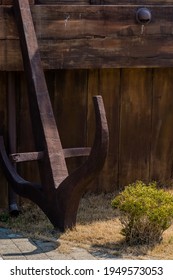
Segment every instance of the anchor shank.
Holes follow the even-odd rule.
[[[26,75],[28,86],[28,93],[30,105],[30,111],[36,146],[37,150],[43,150],[45,157],[39,162],[42,185],[46,188],[50,188],[47,186],[53,185],[56,189],[62,181],[67,177],[68,173],[65,161],[58,131],[56,124],[50,99],[46,83],[41,61],[38,44],[28,0],[15,0],[14,3],[15,15],[20,39],[24,68]],[[41,170],[47,170],[47,175],[46,173]]]

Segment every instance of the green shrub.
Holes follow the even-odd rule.
[[[122,233],[125,237],[127,242],[132,245],[137,244],[153,244],[158,242],[162,239],[162,235],[165,230],[171,225],[173,218],[173,196],[169,193],[161,189],[157,189],[155,182],[147,185],[140,181],[137,181],[136,183],[128,185],[123,192],[116,196],[112,202],[112,207],[118,209],[120,216],[120,220],[123,226]]]

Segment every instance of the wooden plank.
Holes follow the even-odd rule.
[[[50,38],[51,42],[48,49],[45,41],[41,48],[43,61],[47,57],[49,57],[49,64],[56,60],[57,56],[62,58],[61,61],[57,61],[56,65],[63,68],[70,67],[84,67],[89,68],[94,66],[103,68],[108,66],[112,67],[129,66],[150,66],[151,64],[157,66],[162,66],[169,56],[168,64],[173,62],[171,61],[172,43],[172,13],[168,6],[164,12],[164,7],[153,7],[153,13],[154,21],[143,29],[139,24],[135,23],[135,15],[136,7],[105,7],[99,8],[90,6],[83,9],[79,7],[74,9],[71,7],[66,8],[66,17],[62,16],[58,7],[59,19],[59,24],[56,29],[57,41],[54,35],[54,26],[49,26],[46,22],[57,17],[55,8],[55,13],[42,11],[42,24],[37,28],[38,36],[41,34],[42,39]],[[159,25],[159,19],[162,26]],[[159,60],[159,55],[162,58]],[[45,30],[49,29],[49,32]]]
[[[17,129],[17,152],[20,153],[25,153],[26,151],[31,152],[36,150],[34,142],[34,139],[32,127],[30,114],[29,107],[29,103],[27,93],[27,88],[25,76],[23,72],[22,73],[18,72],[16,78],[16,90],[18,94],[17,95],[18,99],[17,100],[17,124],[18,122]],[[40,178],[39,174],[38,163],[36,162],[25,162],[21,164],[18,164],[18,170],[22,177],[29,181],[34,182],[40,182]]]
[[[88,0],[35,0],[35,4],[41,4],[45,5],[46,4],[50,5],[52,4],[63,5],[61,4],[66,5],[85,5],[90,3],[90,1]]]
[[[0,4],[5,5],[13,5],[14,1],[15,0],[1,0],[0,3]],[[34,4],[35,0],[29,0],[30,5],[31,4]]]
[[[28,153],[18,153],[10,154],[10,156],[9,157],[12,162],[16,163],[28,161],[35,161],[43,159],[44,155],[44,152],[32,152]],[[85,147],[81,148],[71,148],[63,149],[64,157],[67,158],[74,157],[89,156],[91,150],[92,149],[88,147]]]
[[[28,153],[18,153],[10,154],[9,157],[12,162],[16,163],[28,161],[34,161],[39,160],[43,158],[44,154],[43,152],[32,152]]]
[[[38,4],[49,4],[47,5],[54,4],[65,4],[65,3],[77,5],[81,3],[85,3],[85,2],[93,4],[106,5],[130,5],[128,4],[135,5],[147,5],[152,4],[159,5],[173,4],[173,1],[171,0],[134,0],[121,0],[117,1],[113,0],[76,0],[35,0],[35,3]]]
[[[115,3],[115,0],[101,0],[102,2],[102,4],[107,5],[131,5],[129,4],[134,5],[144,5],[142,6],[151,5],[169,5],[173,4],[173,1],[171,0],[141,0],[143,1],[139,0],[119,0],[118,3]],[[49,0],[47,0],[48,3]]]
[[[86,126],[87,104],[87,70],[60,70],[55,71],[55,78],[54,101],[52,98],[52,103],[57,124],[60,135],[61,141],[64,148],[69,148],[86,146]],[[68,165],[69,172],[70,172],[80,166],[83,161],[80,157],[75,159],[67,159],[66,161]],[[48,85],[49,88],[49,82]]]
[[[120,111],[119,113],[120,101],[120,69],[105,69],[101,70],[100,69],[99,88],[100,94],[102,95],[104,102],[108,123],[110,139],[108,156],[103,169],[99,177],[99,190],[109,192],[118,188],[118,171],[119,149],[119,117]]]
[[[103,169],[98,178],[95,179],[90,186],[91,190],[95,192],[99,192],[101,191],[106,192],[113,191],[118,188],[118,177],[119,143],[119,109],[120,77],[120,69],[103,69],[101,70],[97,69],[93,69],[88,71],[88,99],[87,122],[87,143],[90,147],[92,145],[95,131],[94,114],[92,103],[92,96],[99,94],[101,94],[103,98],[108,123],[110,139],[109,142],[109,149],[106,161]]]
[[[16,153],[17,149],[17,138],[16,127],[17,129],[16,106],[16,80],[15,73],[9,72],[8,73],[8,78],[7,85],[8,83],[7,89],[8,93],[7,97],[8,101],[7,111],[8,111],[8,137],[8,145],[9,153]],[[16,212],[19,213],[19,211],[17,203],[19,202],[19,198],[16,194],[11,187],[10,183],[8,186],[8,192],[9,210],[11,214],[14,214],[14,212],[17,216]],[[16,167],[15,162],[13,165],[15,169]]]
[[[144,27],[136,22],[135,17],[136,9],[141,6],[130,5],[118,6],[72,5],[63,6],[61,5],[32,5],[32,12],[40,49],[44,69],[71,68],[90,68],[95,67],[106,68],[133,67],[167,67],[173,65],[172,29],[172,23],[173,5],[168,6],[150,5],[148,6],[152,13],[152,22]],[[0,14],[4,14],[1,21],[5,19],[5,25],[10,26],[1,37],[1,42],[8,40],[19,40],[15,28],[15,24],[12,9],[7,6],[0,6]],[[0,61],[0,69],[8,70],[15,69],[22,70],[21,59],[19,58],[20,52],[16,44],[15,52],[12,50],[13,44],[8,43],[8,49],[5,48],[6,53],[5,58],[7,61]],[[0,53],[4,52],[4,45],[0,45]]]
[[[87,147],[82,147],[84,148],[71,148],[63,149],[64,154],[65,158],[74,157],[89,156],[90,152],[91,152],[91,148]]]
[[[6,139],[7,135],[7,129],[6,131],[7,125],[7,110],[4,110],[4,108],[7,108],[7,76],[5,72],[0,72],[0,134],[5,136]],[[8,185],[1,168],[0,169],[0,208],[6,208],[8,205]]]
[[[146,69],[122,69],[121,80],[121,102],[120,121],[120,125],[119,170],[119,185],[124,186],[137,180],[149,181],[150,164],[151,128],[151,118],[152,96],[152,70]]]
[[[93,121],[94,119],[94,110],[92,104],[92,97],[98,95],[99,93],[99,70],[97,69],[92,69],[88,70],[88,83],[87,102],[87,146],[91,146],[93,145],[95,129],[95,121]],[[100,190],[99,182],[99,178],[97,177],[90,185],[90,189],[94,192],[96,192]]]
[[[153,107],[152,128],[151,163],[151,179],[160,181],[169,185],[173,177],[173,135],[172,131],[173,109],[173,100],[172,96],[173,88],[173,72],[172,68],[168,68],[164,69],[154,69],[153,90]]]

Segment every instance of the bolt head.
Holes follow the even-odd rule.
[[[144,24],[148,24],[151,20],[152,17],[151,14],[150,10],[147,8],[141,8],[137,10],[136,14],[136,18],[137,22],[144,25]]]

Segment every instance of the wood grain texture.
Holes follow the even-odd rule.
[[[173,84],[173,68],[162,69],[117,69],[87,70],[59,70],[46,72],[46,76],[56,121],[59,129],[62,142],[65,148],[84,145],[91,146],[93,142],[93,133],[95,128],[93,110],[91,100],[91,96],[101,93],[104,99],[110,133],[110,141],[108,158],[105,164],[104,171],[99,178],[92,185],[93,190],[101,191],[105,191],[118,189],[118,185],[122,186],[137,179],[168,181],[172,178],[172,135],[173,104],[172,100]],[[22,73],[18,73],[16,78],[17,104],[17,134],[18,152],[31,152],[35,150],[30,120],[27,96],[26,91],[26,83]],[[0,87],[1,91],[0,100],[1,129],[7,132],[6,115],[7,111],[6,104],[6,76],[5,72],[0,72]],[[27,179],[34,181],[39,181],[37,162],[19,164],[20,173]],[[74,160],[70,159],[68,163],[69,169],[72,170],[81,162],[79,158]],[[1,189],[7,186],[2,174],[1,179],[2,184]],[[75,104],[75,99],[78,95],[79,102]],[[118,121],[121,125],[118,134]],[[118,101],[120,108],[118,112]],[[118,90],[119,92],[119,102],[118,99]],[[80,110],[75,107],[79,106]],[[67,107],[70,111],[70,116]]]
[[[59,5],[63,5],[61,4],[66,5],[85,5],[90,3],[90,0],[74,0],[76,1],[72,0],[35,0],[35,4],[39,4],[46,5],[44,4],[52,5],[50,4],[56,5],[54,4]]]
[[[165,69],[154,69],[153,88],[153,103],[152,130],[151,137],[152,135],[151,158],[151,179],[160,181],[163,183],[169,181],[173,178],[173,135],[172,131],[173,111],[173,101],[172,97],[173,87],[173,72],[171,68]]]
[[[90,69],[89,71],[88,69],[88,74],[87,101],[87,142],[87,146],[91,146],[92,145],[94,140],[95,122],[93,121],[94,119],[94,110],[92,104],[92,96],[95,96],[99,94],[99,71],[98,69]],[[93,192],[97,192],[99,188],[99,178],[98,177],[90,184],[90,188]]]
[[[91,187],[92,190],[98,192],[102,191],[107,192],[114,190],[118,188],[118,170],[119,144],[119,106],[120,82],[120,69],[103,69],[101,70],[97,69],[93,69],[88,71],[88,90],[87,123],[87,144],[88,146],[92,145],[93,139],[94,138],[95,124],[93,120],[94,116],[92,105],[92,96],[99,94],[101,94],[103,98],[108,122],[110,139],[109,144],[109,149],[107,158],[103,169],[101,175],[92,182]]]
[[[1,136],[3,133],[6,139],[7,137],[7,110],[4,110],[4,108],[7,108],[7,74],[5,73],[1,73],[0,71],[0,132]],[[1,168],[0,169],[0,208],[6,208],[8,204],[8,185],[4,175]]]
[[[57,121],[57,126],[59,131],[62,144],[63,148],[78,147],[86,146],[86,119],[87,109],[86,105],[87,99],[87,70],[60,70],[56,70],[55,73],[55,83],[54,100],[52,100],[55,117]],[[70,172],[80,166],[83,160],[80,158],[76,158],[74,159],[67,159],[68,168]],[[50,85],[52,79],[50,76]],[[49,88],[49,82],[48,86]]]
[[[45,152],[45,156],[39,164],[40,174],[42,184],[47,192],[48,197],[50,193],[49,189],[50,187],[58,188],[61,182],[67,177],[68,173],[63,153],[59,135],[56,124],[47,87],[47,86],[43,70],[36,36],[29,5],[28,0],[15,0],[15,16],[20,36],[20,40],[23,60],[25,72],[27,79],[28,93],[32,126],[34,134],[35,144],[37,151],[43,150]],[[48,173],[44,173],[46,169]]]
[[[32,5],[32,14],[37,35],[44,69],[81,68],[91,68],[95,67],[104,68],[135,67],[167,67],[173,65],[172,30],[172,22],[173,6],[169,5],[165,6],[153,5],[148,6],[152,14],[152,19],[151,23],[142,28],[142,26],[136,22],[135,13],[139,6],[127,5],[122,6],[84,5]],[[9,26],[9,28],[1,29],[1,40],[0,49],[1,57],[5,57],[5,61],[0,60],[0,70],[18,70],[22,69],[19,45],[17,45],[18,35],[15,25],[12,8],[3,6],[0,9],[2,26]]]
[[[17,103],[17,152],[22,153],[27,152],[31,152],[36,151],[36,146],[35,148],[33,133],[29,108],[29,103],[27,93],[26,78],[23,72],[18,72],[16,78]],[[38,163],[36,162],[24,162],[26,163],[18,164],[18,170],[22,177],[26,179],[27,180],[34,182],[40,182],[40,178],[39,174]]]
[[[0,5],[13,5],[14,1],[15,0],[1,0],[0,3]],[[31,4],[34,4],[35,2],[35,0],[29,0],[30,5]]]
[[[28,153],[20,153],[10,154],[9,157],[11,161],[15,163],[29,161],[34,161],[41,160],[43,158],[44,154],[43,152],[32,152]]]
[[[47,82],[54,111],[62,142],[65,147],[92,144],[94,127],[92,101],[92,96],[101,93],[104,99],[110,131],[110,145],[108,158],[102,175],[94,182],[93,189],[101,191],[113,190],[137,179],[151,180],[156,179],[161,181],[172,179],[172,127],[173,111],[172,107],[173,75],[173,68],[155,69],[141,69],[141,67],[165,67],[172,66],[173,60],[172,34],[173,30],[172,23],[173,8],[170,0],[161,1],[157,0],[130,1],[122,0],[117,3],[122,6],[117,6],[114,0],[91,1],[91,4],[99,4],[114,5],[114,7],[97,7],[91,6],[79,7],[85,0],[75,2],[78,6],[65,6],[65,2],[71,5],[71,1],[37,0],[38,5],[31,8],[40,48],[42,61],[45,69]],[[5,79],[6,75],[3,71],[10,70],[19,71],[23,69],[17,30],[13,15],[13,9],[7,6],[13,2],[0,0],[0,17],[0,114],[1,118],[0,127],[6,132],[6,90]],[[18,73],[17,85],[18,97],[17,105],[18,113],[18,152],[35,150],[29,115],[25,80],[22,73]],[[142,27],[135,22],[135,10],[143,4],[151,9],[153,18],[151,23],[145,27],[142,34]],[[19,167],[21,174],[30,181],[38,178],[38,168],[36,163],[27,163]],[[7,196],[6,189],[6,182],[1,173],[0,207],[4,202]],[[68,164],[71,171],[79,164],[81,159],[70,160]],[[70,68],[76,70],[54,70],[54,69]],[[77,96],[80,104],[74,104]],[[85,68],[90,70],[79,70],[74,68]],[[121,123],[118,133],[118,123]],[[139,67],[139,69],[131,69],[133,67]],[[123,70],[122,67],[131,67]],[[23,138],[28,139],[23,143]],[[109,68],[99,70],[98,68]]]
[[[152,70],[146,69],[123,69],[121,76],[121,101],[120,124],[120,138],[119,167],[119,185],[124,186],[137,180],[141,180],[148,181],[149,177],[150,165],[151,125],[151,117],[152,95]]]
[[[117,1],[113,0],[35,0],[35,3],[38,4],[48,4],[46,5],[54,4],[58,5],[63,3],[64,4],[66,3],[75,5],[79,5],[80,3],[84,3],[102,5],[147,5],[151,4],[160,5],[172,4],[173,2],[172,0],[134,0],[121,0]],[[11,0],[6,0],[9,1]]]
[[[102,188],[102,190],[109,193],[112,189],[116,189],[119,183],[119,161],[119,133],[120,111],[119,113],[120,107],[120,69],[103,69],[99,71],[99,91],[103,98],[107,114],[107,118],[109,126],[109,130],[110,140],[108,156],[101,174],[100,173],[98,186]]]

